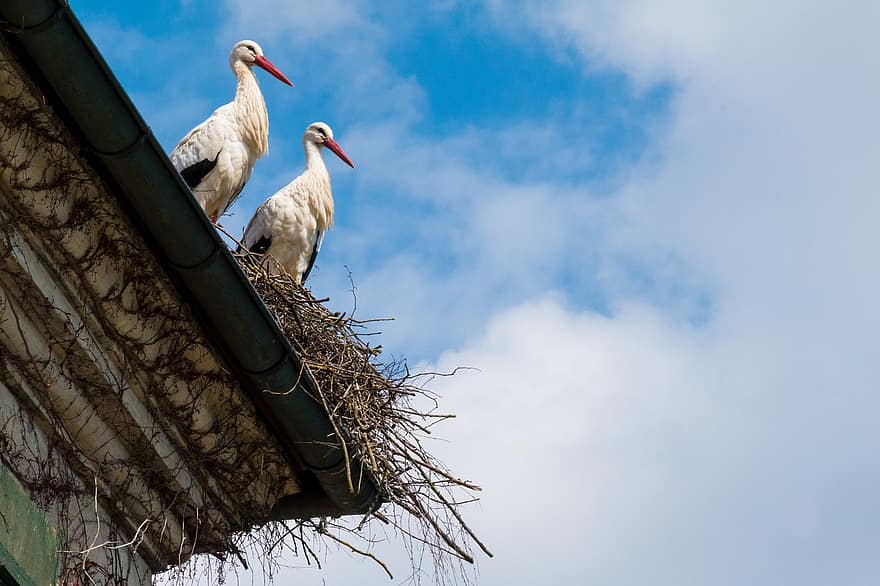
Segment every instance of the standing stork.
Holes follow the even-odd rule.
[[[194,128],[181,139],[170,155],[171,160],[213,223],[225,212],[240,193],[251,174],[255,161],[268,152],[268,117],[265,102],[252,69],[254,65],[262,68],[281,81],[291,86],[292,82],[264,56],[262,48],[255,41],[243,40],[235,44],[229,57],[230,65],[237,79],[237,86],[234,100],[216,109],[209,118]]]
[[[334,209],[330,178],[322,156],[321,147],[327,147],[353,169],[353,163],[333,138],[332,128],[322,122],[314,122],[305,130],[302,140],[306,159],[305,171],[259,206],[246,228],[241,244],[251,252],[259,254],[271,254],[286,271],[299,283],[304,282],[310,273],[323,240],[323,234],[332,225]]]

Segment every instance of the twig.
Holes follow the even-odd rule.
[[[367,551],[362,550],[334,535],[328,531],[324,531],[323,534],[340,544],[350,549],[354,553],[367,557],[373,560],[382,567],[390,579],[393,579],[393,575],[385,562],[384,562],[373,554]]]

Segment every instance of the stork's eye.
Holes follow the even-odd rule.
[[[316,130],[322,137],[327,138],[327,134],[325,130],[323,128],[317,127]]]
[[[256,54],[256,50],[254,46],[250,45],[245,45],[246,48],[253,53]]]

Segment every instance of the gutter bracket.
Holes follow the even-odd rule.
[[[26,26],[22,25],[18,26],[5,21],[0,21],[0,30],[17,35],[26,35],[35,33],[39,33],[54,26],[55,22],[60,19],[63,15],[69,11],[69,4],[68,0],[64,0],[63,2],[59,3],[55,10],[46,18],[42,21],[34,25]]]
[[[121,158],[130,155],[139,147],[145,143],[150,133],[143,131],[141,131],[135,139],[130,144],[115,151],[104,151],[90,144],[89,147],[92,152],[101,157],[110,159]]]

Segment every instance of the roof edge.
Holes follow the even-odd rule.
[[[314,380],[309,376],[287,338],[231,254],[65,0],[4,0],[0,5],[5,30],[15,36],[95,156],[113,178],[139,225],[171,274],[181,293],[191,300],[219,344],[223,356],[239,374],[248,395],[288,451],[288,458],[312,472],[327,499],[304,494],[283,499],[272,513],[271,520],[373,512],[383,500],[373,480],[367,476],[350,492],[346,472],[348,467],[339,437],[318,400]],[[354,462],[350,468],[361,470]]]

